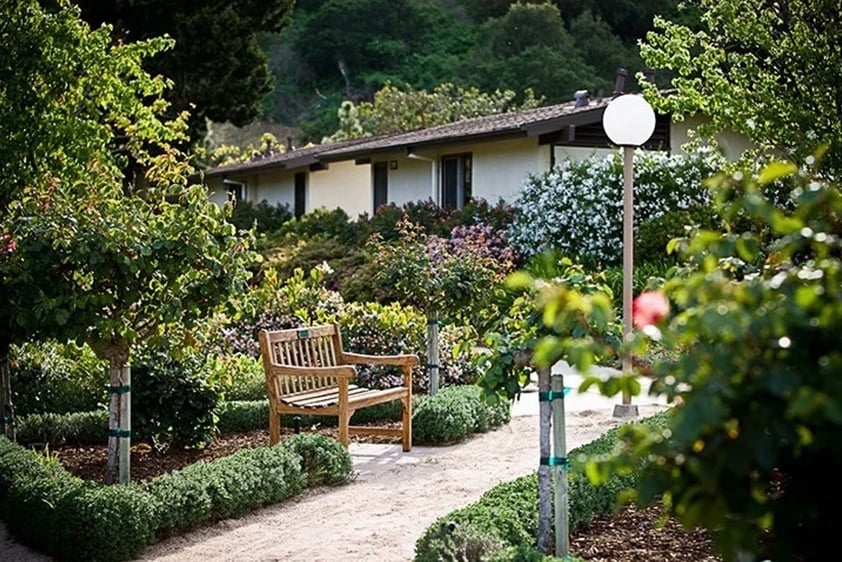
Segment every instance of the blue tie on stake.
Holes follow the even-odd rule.
[[[539,401],[552,401],[559,398],[563,399],[571,391],[571,387],[564,387],[562,394],[557,391],[539,392]]]

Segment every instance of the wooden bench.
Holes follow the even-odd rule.
[[[403,451],[411,451],[412,379],[412,368],[419,363],[418,356],[412,355],[376,356],[344,352],[338,324],[274,331],[260,330],[259,340],[270,405],[270,446],[280,441],[281,414],[338,416],[339,425],[339,442],[348,447],[350,433],[397,436],[401,436]],[[400,399],[403,409],[401,428],[349,426],[349,420],[357,409]],[[403,372],[403,385],[395,388],[378,390],[361,387],[354,384],[357,374],[355,364],[392,365],[400,367]]]

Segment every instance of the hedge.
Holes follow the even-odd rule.
[[[465,559],[470,553],[476,559],[486,558],[495,552],[508,547],[517,547],[522,552],[529,552],[536,542],[538,526],[538,487],[537,474],[532,474],[496,486],[488,491],[476,502],[437,519],[416,542],[416,562]],[[605,485],[593,486],[583,472],[588,457],[607,454],[614,448],[620,428],[614,428],[590,443],[572,450],[567,454],[571,462],[568,478],[569,516],[569,527],[572,533],[590,524],[594,516],[610,514],[615,505],[618,492],[636,486],[637,476],[634,472],[624,475],[614,474]],[[665,424],[669,415],[669,410],[636,423],[659,426]],[[543,558],[516,557],[515,560],[543,560]]]
[[[211,462],[201,462],[144,483],[121,486],[107,486],[83,480],[70,474],[54,458],[27,449],[0,436],[0,514],[17,540],[60,561],[119,562],[134,558],[148,545],[167,535],[221,519],[237,516],[257,508],[286,499],[298,493],[308,484],[341,484],[351,477],[351,461],[347,450],[334,440],[320,435],[301,435],[285,440],[284,444],[270,448],[248,449]]]

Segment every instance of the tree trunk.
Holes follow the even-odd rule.
[[[429,384],[429,395],[436,395],[439,385],[439,331],[438,312],[429,312],[427,319],[427,352],[428,364],[427,364]]]
[[[130,448],[131,444],[130,431],[130,366],[118,361],[110,362],[109,371],[110,389],[107,461],[106,483],[111,484],[118,482],[126,485],[130,479]]]
[[[16,441],[16,434],[13,402],[11,388],[11,376],[8,352],[4,352],[0,357],[0,422],[3,426],[3,434],[12,441]]]
[[[549,464],[541,462],[537,470],[538,480],[539,506],[537,548],[542,553],[549,555],[552,541],[551,530],[552,516],[551,493],[551,477]],[[538,372],[539,402],[539,449],[541,459],[548,459],[550,455],[550,441],[551,409],[549,400],[539,399],[546,396],[550,388],[550,370],[541,368]]]

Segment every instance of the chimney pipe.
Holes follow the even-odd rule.
[[[293,137],[291,136],[287,136],[286,141],[287,139],[287,151],[294,151],[295,149],[294,145],[293,144]]]
[[[613,94],[618,95],[623,94],[625,90],[626,79],[628,75],[628,71],[624,68],[618,68],[616,72],[615,86]]]
[[[655,85],[655,69],[653,68],[645,68],[643,71],[644,76],[645,80],[651,84]]]
[[[575,92],[574,97],[575,100],[574,107],[583,107],[588,106],[590,101],[589,98],[589,94],[587,90],[579,90]]]

